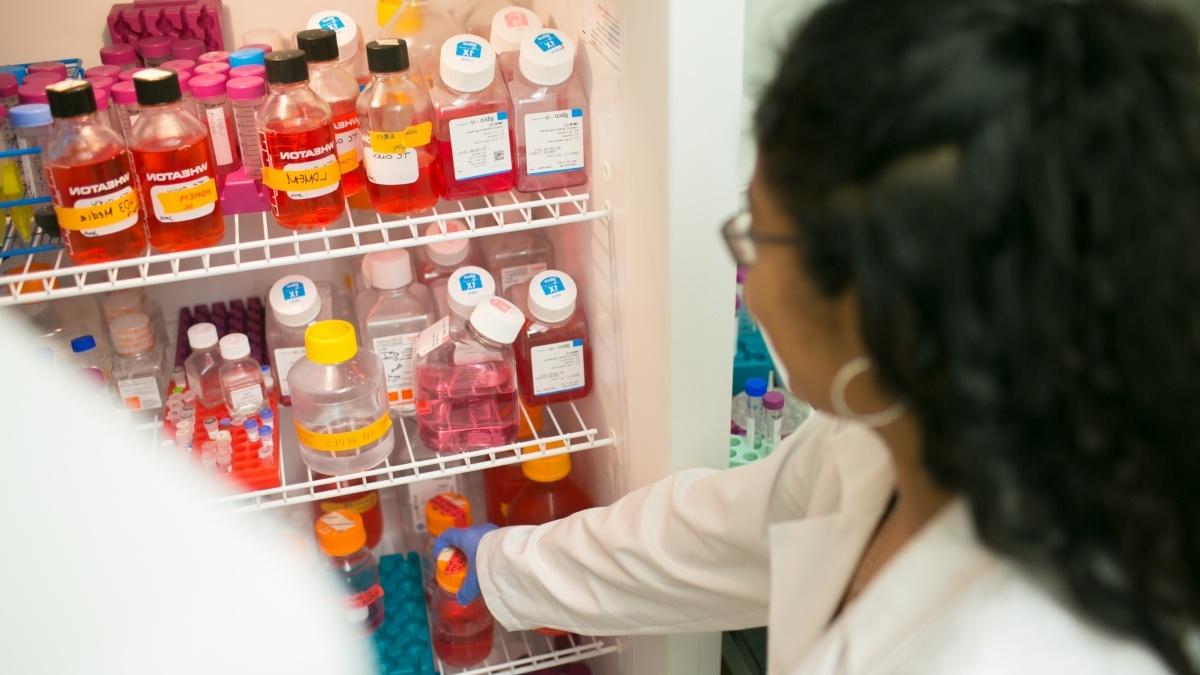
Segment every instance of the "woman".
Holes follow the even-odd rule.
[[[474,557],[484,598],[498,620],[510,629],[546,625],[588,634],[665,633],[769,625],[772,673],[1195,673],[1196,620],[1200,614],[1200,452],[1200,87],[1198,39],[1176,15],[1126,0],[840,0],[823,7],[795,36],[757,112],[758,167],[750,189],[750,214],[727,223],[725,234],[739,264],[750,267],[746,296],[783,360],[792,390],[826,412],[759,464],[728,472],[687,471],[630,494],[616,504],[543,526],[456,531],[442,538]]]

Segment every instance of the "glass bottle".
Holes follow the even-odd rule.
[[[110,333],[115,354],[112,373],[121,404],[128,410],[151,416],[162,407],[167,383],[167,375],[162,364],[162,348],[155,343],[154,332],[149,318],[141,312],[118,317],[109,323]]]
[[[342,580],[348,594],[344,606],[347,620],[364,628],[368,634],[378,629],[384,620],[384,592],[381,585],[378,564],[367,543],[367,537],[362,518],[357,512],[349,509],[338,509],[325,514],[318,518],[314,526],[319,547],[328,558],[332,568]]]
[[[436,561],[437,592],[433,596],[430,611],[431,638],[434,650],[441,661],[448,665],[466,668],[484,661],[492,650],[494,622],[481,595],[468,605],[460,605],[455,596],[465,580],[468,562],[465,555],[457,549],[445,548],[439,555]]]
[[[426,502],[423,510],[426,526],[426,531],[420,555],[421,570],[426,603],[430,602],[436,587],[436,573],[433,549],[437,538],[447,529],[452,527],[463,528],[471,526],[473,522],[471,504],[465,495],[457,493],[441,493],[435,495]]]
[[[587,184],[587,161],[589,134],[588,105],[582,81],[572,73],[577,52],[573,39],[559,31],[547,29],[528,35],[521,44],[518,68],[508,86],[514,112],[516,159],[516,190],[532,193]]]
[[[219,371],[223,362],[218,345],[218,331],[213,323],[197,323],[188,328],[187,333],[188,342],[192,351],[185,361],[184,366],[189,390],[195,394],[200,407],[208,409],[218,407],[223,401]]]
[[[362,155],[359,126],[356,104],[359,93],[358,83],[352,75],[339,64],[337,35],[331,30],[316,29],[300,31],[296,36],[298,48],[305,53],[308,64],[310,89],[330,106],[337,147],[338,158],[343,190],[347,196],[356,194],[366,186],[366,175],[361,159]]]
[[[291,405],[290,387],[287,378],[292,366],[305,356],[305,332],[308,327],[319,321],[335,318],[332,310],[334,305],[332,285],[327,282],[315,282],[304,275],[286,275],[274,283],[268,293],[268,302],[271,312],[267,328],[267,346],[269,355],[276,372],[276,387],[283,405]]]
[[[554,252],[552,244],[543,232],[535,230],[526,230],[483,238],[481,245],[485,264],[498,283],[498,294],[510,299],[514,299],[513,290],[519,288],[522,292],[528,281],[538,274],[554,267]]]
[[[241,166],[239,155],[237,137],[233,121],[232,107],[227,96],[225,76],[219,75],[208,75],[198,72],[189,82],[195,104],[200,112],[202,122],[206,124],[215,167],[216,174],[222,177],[231,173]],[[226,68],[226,64],[215,64]]]
[[[535,406],[556,403],[587,397],[592,387],[592,352],[587,320],[583,311],[577,305],[577,288],[572,278],[564,272],[552,270],[537,274],[528,285],[527,305],[529,320],[519,336],[514,348],[517,363],[521,399]]]
[[[263,376],[258,362],[250,356],[250,346],[247,336],[242,333],[230,333],[219,340],[220,355],[223,361],[219,369],[222,397],[231,418],[247,417],[255,414],[262,406],[265,399],[264,392]]]

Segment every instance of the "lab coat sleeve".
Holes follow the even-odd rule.
[[[767,624],[769,581],[768,525],[780,520],[804,517],[806,503],[821,479],[821,456],[828,454],[828,436],[819,430],[831,420],[814,418],[769,457],[755,464],[727,471],[697,469],[684,471],[634,491],[610,506],[591,509],[545,525],[502,528],[483,537],[476,562],[484,598],[493,615],[510,631],[545,626],[591,635],[661,634],[736,629]]]

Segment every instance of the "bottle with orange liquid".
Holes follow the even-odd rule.
[[[97,263],[141,255],[146,249],[145,225],[138,197],[132,162],[123,140],[98,114],[91,84],[84,80],[66,80],[46,86],[46,92],[51,114],[56,121],[51,130],[43,159],[48,175],[48,184],[67,254],[75,264]]]
[[[255,115],[264,164],[262,168],[263,182],[267,188],[272,214],[281,226],[293,230],[316,229],[332,224],[342,215],[345,205],[330,106],[309,88],[307,67],[304,52],[297,50],[274,51],[266,57],[267,80],[270,85],[268,97]]]
[[[305,53],[308,64],[310,89],[330,106],[344,193],[348,196],[356,194],[366,186],[366,176],[362,161],[359,124],[356,106],[360,88],[353,75],[338,63],[339,50],[336,33],[332,30],[312,29],[299,32],[296,37],[298,48]]]
[[[426,602],[430,602],[436,588],[436,574],[433,550],[436,539],[448,528],[464,528],[472,525],[472,512],[471,505],[467,497],[457,493],[449,492],[436,495],[426,502],[424,510],[427,537],[422,547],[420,562],[425,590]]]
[[[145,207],[150,243],[158,251],[171,252],[219,245],[224,235],[224,224],[218,200],[215,166],[211,156],[207,127],[194,116],[190,106],[185,109],[177,73],[168,70],[146,69],[133,76],[140,113],[132,128],[128,142],[139,180],[141,200]]]
[[[527,482],[520,463],[513,463],[486,469],[483,473],[483,481],[488,521],[500,526],[508,525],[508,511],[513,500]],[[531,406],[522,401],[523,412],[518,415],[518,441],[528,441],[535,438],[535,434],[540,434],[543,425],[544,415],[542,406]],[[558,448],[564,445],[562,441],[553,441],[546,444],[548,449]]]
[[[366,548],[374,549],[380,542],[383,530],[383,517],[378,489],[365,492],[331,497],[320,500],[313,505],[314,517],[319,518],[325,514],[342,509],[348,509],[359,514],[362,519],[366,537]],[[352,486],[358,482],[347,481],[315,487],[315,492],[325,492]],[[319,479],[331,477],[314,472],[314,477]]]
[[[436,562],[436,575],[437,589],[433,596],[430,609],[430,620],[433,649],[444,664],[460,667],[469,667],[484,661],[492,650],[494,622],[481,596],[466,605],[459,604],[455,596],[465,581],[468,563],[465,554],[455,548],[445,548],[439,555]]]

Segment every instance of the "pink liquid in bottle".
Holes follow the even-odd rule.
[[[430,622],[433,648],[438,657],[448,666],[469,667],[484,661],[492,650],[494,621],[481,597],[467,605],[458,604],[455,596],[465,579],[467,564],[465,555],[456,549],[448,548],[442,551],[436,562],[437,589],[432,600]]]

